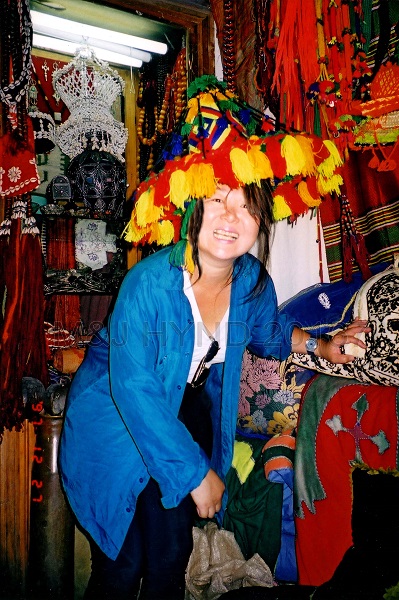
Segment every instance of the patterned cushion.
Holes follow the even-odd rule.
[[[273,358],[260,358],[252,355],[249,351],[245,351],[242,365],[239,404],[237,426],[237,433],[251,437],[259,437],[267,439],[273,436],[296,426],[298,412],[302,389],[306,383],[312,376],[314,372],[292,364],[290,357],[282,362]]]
[[[345,353],[355,356],[352,362],[345,364],[333,364],[320,357],[301,354],[292,354],[292,360],[298,365],[326,374],[341,377],[353,378],[365,383],[390,386],[399,386],[399,366],[397,357],[399,353],[399,253],[394,255],[394,264],[385,270],[371,277],[365,282],[356,295],[353,308],[353,317],[357,316],[367,321],[371,329],[369,333],[356,335],[366,343],[366,350],[352,344],[345,345]]]

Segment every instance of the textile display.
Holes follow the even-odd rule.
[[[349,159],[342,168],[343,179],[346,192],[358,232],[363,235],[368,254],[368,262],[370,266],[383,262],[391,260],[393,253],[399,249],[399,168],[392,171],[377,171],[369,167],[369,163],[373,155],[369,149],[362,152],[349,152]],[[320,211],[326,249],[328,268],[331,282],[341,279],[343,274],[343,253],[341,245],[341,207],[337,198],[320,204]],[[353,260],[353,272],[359,271],[359,265]]]
[[[346,325],[351,321],[353,306],[358,291],[364,283],[361,273],[357,271],[349,283],[342,280],[332,283],[316,284],[304,289],[293,297],[280,305],[279,309],[283,314],[287,313],[297,322],[298,326],[315,335],[328,334]],[[389,267],[390,263],[382,263],[371,267],[372,274],[376,274]]]
[[[297,435],[294,470],[295,483],[294,488],[295,523],[297,536],[296,549],[300,584],[317,586],[330,579],[346,551],[352,544],[351,514],[352,510],[352,491],[351,472],[357,465],[368,466],[371,470],[398,471],[398,430],[399,392],[397,387],[360,384],[354,380],[317,375],[304,390]]]
[[[236,84],[238,95],[246,100],[252,106],[262,110],[262,102],[256,87],[253,75],[255,70],[254,51],[256,41],[255,34],[256,23],[253,18],[252,4],[247,2],[233,2],[233,15],[235,35],[234,43],[235,47],[235,65],[234,65]],[[217,37],[222,54],[223,52],[223,46],[225,23],[225,19],[224,0],[211,0],[210,3],[213,17],[215,21],[217,33]]]
[[[286,220],[275,223],[273,227],[268,271],[273,280],[276,290],[278,303],[281,304],[291,298],[304,289],[320,282],[329,282],[329,276],[326,258],[324,241],[319,212],[310,211],[290,223]]]
[[[295,538],[293,506],[293,465],[295,446],[295,439],[291,429],[280,435],[274,436],[266,443],[260,439],[236,435],[232,466],[228,473],[226,483],[229,496],[222,527],[232,531],[245,558],[248,559],[258,553],[269,567],[278,581],[293,582],[297,581],[297,571],[294,542]]]
[[[53,85],[52,77],[54,72],[66,66],[67,62],[32,55],[32,63],[31,86],[29,90],[30,97],[33,91],[32,87],[35,87],[36,105],[38,111],[49,115],[58,123],[63,122],[68,118],[70,113],[68,108],[58,94],[56,94]]]

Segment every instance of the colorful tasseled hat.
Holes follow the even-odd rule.
[[[338,191],[343,182],[338,170],[343,161],[334,143],[311,134],[276,132],[271,120],[240,100],[213,76],[204,76],[195,80],[188,88],[188,102],[179,131],[173,133],[163,153],[164,165],[160,172],[154,172],[136,189],[135,202],[130,221],[124,232],[125,239],[134,244],[153,243],[164,245],[187,239],[187,224],[197,199],[212,196],[219,182],[234,188],[253,183],[260,185],[261,179],[270,179],[273,188],[275,221],[289,217],[293,218],[320,204],[324,195]],[[173,261],[187,266],[186,244],[178,244]]]

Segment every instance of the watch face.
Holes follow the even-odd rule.
[[[316,349],[318,347],[318,343],[317,339],[313,338],[309,338],[306,342],[305,344],[307,351],[313,353]]]

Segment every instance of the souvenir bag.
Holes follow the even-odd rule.
[[[357,379],[364,383],[399,386],[399,254],[395,254],[392,266],[368,279],[358,291],[353,306],[353,318],[357,317],[367,321],[371,332],[357,334],[358,338],[363,339],[366,345],[366,350],[352,344],[344,345],[345,353],[355,356],[354,360],[347,364],[333,364],[320,357],[295,353],[292,357],[294,363],[316,371],[332,375]]]

